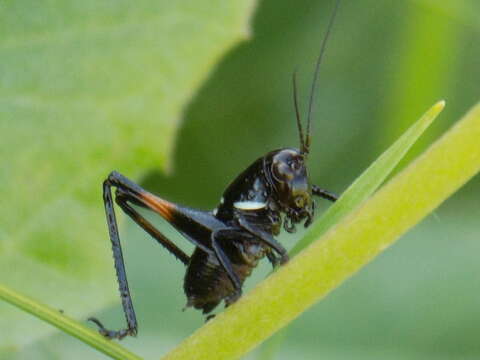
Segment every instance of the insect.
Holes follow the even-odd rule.
[[[282,227],[289,233],[296,231],[296,224],[303,222],[306,228],[311,224],[315,209],[314,195],[334,202],[337,198],[335,194],[310,183],[306,165],[311,143],[310,128],[314,95],[317,85],[320,65],[339,4],[337,0],[318,56],[310,94],[306,130],[304,134],[298,106],[295,72],[293,76],[293,97],[300,143],[300,149],[286,148],[272,151],[254,161],[250,166],[234,179],[224,192],[218,207],[211,211],[203,211],[182,206],[163,199],[149,192],[116,171],[111,172],[103,184],[103,198],[121,300],[128,327],[118,330],[107,330],[97,318],[90,318],[99,328],[99,332],[106,337],[121,339],[128,335],[137,336],[137,322],[127,280],[114,207],[114,200],[121,209],[160,244],[186,266],[184,289],[187,299],[187,306],[202,310],[204,314],[208,314],[223,301],[228,307],[242,295],[242,284],[263,257],[267,257],[273,267],[284,264],[289,260],[285,248],[273,237],[280,233]],[[164,235],[136,210],[133,205],[151,210],[166,219],[174,228],[195,245],[193,253],[189,256]],[[116,188],[115,197],[112,196],[112,188]]]

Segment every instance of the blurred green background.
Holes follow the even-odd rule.
[[[224,56],[216,49],[218,56],[199,64],[195,82],[171,64],[180,76],[174,76],[165,69],[158,75],[152,70],[164,60],[162,51],[145,52],[153,66],[140,73],[121,72],[131,64],[106,61],[97,72],[116,74],[132,84],[124,98],[116,101],[98,95],[115,87],[115,78],[113,84],[72,82],[90,90],[96,106],[85,112],[89,99],[81,98],[77,108],[67,108],[70,114],[78,111],[79,121],[97,110],[103,114],[86,133],[101,140],[105,132],[114,131],[125,142],[135,135],[136,146],[124,164],[119,140],[111,140],[106,148],[97,148],[82,165],[82,176],[99,184],[91,193],[81,187],[74,195],[95,205],[95,215],[101,214],[100,182],[110,169],[118,170],[165,198],[195,207],[213,208],[227,184],[254,159],[275,148],[298,145],[292,101],[291,73],[298,68],[301,103],[305,109],[314,63],[334,0],[310,1],[264,0],[251,12],[250,38],[231,48]],[[339,194],[395,139],[438,99],[447,99],[446,109],[409,155],[412,159],[480,99],[480,2],[472,0],[347,1],[343,0],[321,72],[310,164],[311,181]],[[293,322],[277,345],[268,344],[276,359],[480,359],[480,232],[479,177],[475,178],[405,237],[325,299]],[[184,268],[128,220],[121,227],[128,272],[140,327],[138,339],[127,339],[122,343],[148,359],[158,358],[203,324],[203,317],[192,309],[182,313],[185,300],[182,288]],[[49,289],[59,295],[53,305],[77,315],[75,294],[84,318],[93,314],[112,326],[123,326],[123,316],[117,296],[106,229],[90,232],[87,221],[75,220],[75,231],[94,238],[95,248],[76,256],[79,242],[67,242],[63,271],[72,273],[77,282],[66,284],[52,280]],[[50,326],[41,324],[29,340],[29,328],[22,328],[26,341],[0,346],[0,359],[102,359],[106,357],[63,334],[51,331]],[[253,8],[220,9],[232,15],[223,22],[208,14],[211,5],[193,6],[194,2],[180,1],[195,23],[190,29],[188,16],[183,25],[186,50],[197,30],[205,46],[225,40],[220,36],[203,38],[203,26],[220,32],[236,21],[241,29]],[[10,72],[16,68],[13,55],[10,63],[2,59],[1,134],[4,143],[14,125],[8,109],[19,105],[9,95],[21,75]],[[46,284],[23,283],[25,278],[15,274],[22,269],[4,266],[0,280],[51,304],[50,299],[35,292]],[[28,317],[9,305],[0,303],[0,314],[13,313],[21,320],[0,326],[0,338],[21,325]],[[177,45],[176,34],[166,33],[152,44],[136,43],[133,50],[141,53],[145,44],[169,51]],[[165,119],[158,120],[163,111],[154,100],[157,95],[167,105],[182,95],[189,105],[180,102]],[[58,245],[45,242],[35,252],[37,261],[54,262],[49,255]],[[250,288],[269,273],[269,265],[262,264],[246,285]],[[143,0],[144,10],[138,12],[140,18],[155,11],[166,11],[161,21],[170,22],[168,9],[151,7]],[[191,250],[191,246],[162,221],[155,221],[183,247]],[[109,3],[102,19],[123,21],[113,9],[126,3]],[[58,223],[48,223],[48,218],[39,223],[50,230],[43,237],[65,241],[54,232]],[[107,112],[123,104],[124,122],[118,125]],[[100,44],[81,43],[83,53],[109,46],[108,38]],[[135,28],[125,27],[117,40],[135,39]],[[0,49],[6,55],[15,45],[15,38],[5,38]],[[2,231],[3,258],[7,251],[11,226]],[[268,348],[249,354],[248,359],[267,358]],[[62,108],[56,110],[57,122],[47,129],[53,133],[62,121]],[[289,248],[301,234],[279,238]],[[102,302],[88,291],[103,287]],[[151,102],[128,102],[145,95],[152,98]],[[0,180],[10,182],[8,168],[3,169]],[[34,200],[36,195],[21,187],[18,191]],[[245,36],[245,28],[233,37],[232,44]],[[148,88],[136,82],[144,77],[150,81]],[[75,183],[63,166],[61,176]],[[6,203],[9,212],[19,212],[13,203]],[[27,163],[33,171],[45,163]],[[156,167],[153,155],[164,156]],[[13,24],[11,12],[1,14]],[[170,123],[177,124],[182,121],[177,133]],[[247,14],[238,21],[236,11]],[[0,11],[12,9],[0,3]],[[141,117],[151,118],[146,127]],[[32,130],[25,124],[22,135]],[[29,282],[35,283],[35,275],[30,273]],[[184,89],[174,81],[187,82]],[[111,164],[105,162],[104,156],[113,158]],[[80,262],[82,275],[75,274]],[[67,144],[74,134],[66,133]],[[21,249],[31,255],[31,247]],[[171,153],[173,135],[177,138]],[[4,161],[12,155],[3,152]],[[162,124],[156,131],[156,119]],[[24,224],[31,226],[28,215]],[[36,192],[46,191],[38,185]],[[141,141],[142,130],[147,140]]]

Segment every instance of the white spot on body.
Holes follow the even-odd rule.
[[[261,184],[259,179],[256,179],[256,180],[253,185],[254,192],[255,190],[256,192],[259,191],[260,187]]]
[[[218,212],[218,209],[216,208],[215,207],[212,211],[213,215],[216,216]]]
[[[233,204],[235,208],[242,210],[258,210],[266,207],[266,203],[264,202],[250,201],[238,201],[240,202],[236,202]]]
[[[224,202],[224,197],[221,197],[220,202],[220,204],[223,204]]]

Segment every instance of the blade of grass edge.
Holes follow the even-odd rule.
[[[64,315],[58,311],[40,303],[0,284],[0,298],[13,305],[47,322],[65,332],[75,337],[81,341],[93,347],[114,359],[123,360],[141,360],[141,357],[132,353],[117,343],[106,339],[97,332],[90,329],[70,318]]]
[[[439,101],[434,105],[380,156],[355,180],[341,196],[325,213],[321,218],[312,225],[306,234],[292,249],[289,253],[293,256],[297,254],[315,240],[318,236],[323,234],[331,227],[337,223],[346,215],[374,193],[404,157],[410,149],[424,132],[433,122],[443,109],[445,105],[445,101]]]
[[[459,122],[448,131],[425,152],[362,205],[328,231],[321,241],[316,241],[236,303],[197,331],[166,356],[165,360],[198,359],[235,359],[246,353],[298,316],[309,307],[325,296],[389,246],[401,235],[414,226],[480,170],[480,147],[477,142],[480,137],[480,103]]]

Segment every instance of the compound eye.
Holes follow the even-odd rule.
[[[273,174],[277,181],[286,181],[290,180],[294,177],[293,176],[291,168],[288,163],[282,162],[278,162],[272,166]]]

